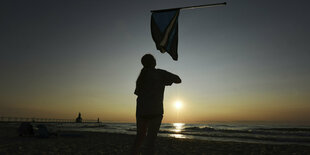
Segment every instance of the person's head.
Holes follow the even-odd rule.
[[[145,69],[146,68],[155,68],[156,64],[156,60],[153,55],[149,54],[145,54],[141,59],[141,62]]]

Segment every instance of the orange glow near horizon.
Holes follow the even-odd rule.
[[[310,106],[308,103],[308,97],[296,96],[297,97],[287,96],[278,96],[272,95],[259,96],[235,97],[223,98],[223,99],[216,97],[193,99],[189,102],[190,95],[188,95],[182,99],[183,101],[174,99],[169,92],[164,102],[165,111],[163,121],[165,123],[173,123],[178,122],[191,123],[195,123],[213,121],[268,121],[293,122],[309,122],[310,114]],[[73,119],[77,116],[78,112],[81,112],[84,119],[91,119],[95,120],[100,117],[100,121],[117,122],[135,122],[135,96],[131,96],[130,98],[114,98],[113,96],[95,100],[87,103],[87,99],[74,102],[68,100],[65,104],[57,104],[50,101],[49,104],[40,104],[40,102],[36,102],[24,100],[25,104],[0,105],[0,110],[1,116],[22,117],[60,118],[67,119]],[[187,98],[186,104],[186,108],[184,107],[184,98]]]

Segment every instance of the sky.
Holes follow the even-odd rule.
[[[166,87],[164,103],[164,122],[188,122],[195,123],[213,121],[265,121],[295,123],[310,123],[310,19],[309,1],[273,0],[258,0],[254,1],[238,0],[227,0],[227,6],[201,9],[181,10],[179,18],[179,42],[178,46],[179,60],[175,62],[167,53],[163,54],[157,51],[150,32],[150,10],[223,2],[211,0],[161,0],[151,1],[133,0],[129,1],[113,0],[63,0],[19,0],[5,0],[0,3],[0,116],[74,119],[80,111],[84,119],[97,119],[115,122],[135,122],[136,97],[134,94],[135,82],[142,67],[140,60],[145,53],[153,54],[157,61],[157,67],[179,75],[182,80],[182,84]],[[182,101],[182,108],[176,109],[174,105],[176,101]]]

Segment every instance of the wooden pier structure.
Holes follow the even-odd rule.
[[[74,119],[62,119],[48,118],[44,118],[28,117],[8,117],[0,116],[0,123],[10,123],[27,122],[44,123],[76,123],[76,120]],[[97,120],[85,120],[81,123],[98,123]]]

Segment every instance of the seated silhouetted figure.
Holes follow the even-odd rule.
[[[181,79],[176,75],[161,69],[155,69],[156,61],[154,57],[150,54],[145,54],[141,60],[143,67],[138,78],[136,82],[136,88],[134,93],[137,95],[136,117],[137,135],[132,150],[132,154],[140,154],[140,148],[145,137],[146,137],[145,146],[141,153],[145,154],[154,154],[154,146],[156,137],[160,127],[163,115],[163,104],[164,92],[165,86],[169,86],[175,83],[181,83]]]
[[[50,134],[46,126],[47,125],[42,124],[38,124],[40,125],[37,125],[38,130],[37,131],[36,136],[40,138],[47,138],[51,135]]]
[[[81,113],[79,113],[78,117],[76,119],[76,123],[81,123],[82,122]]]
[[[20,136],[33,136],[34,134],[33,127],[30,122],[22,122],[19,127],[18,130],[19,137]]]

